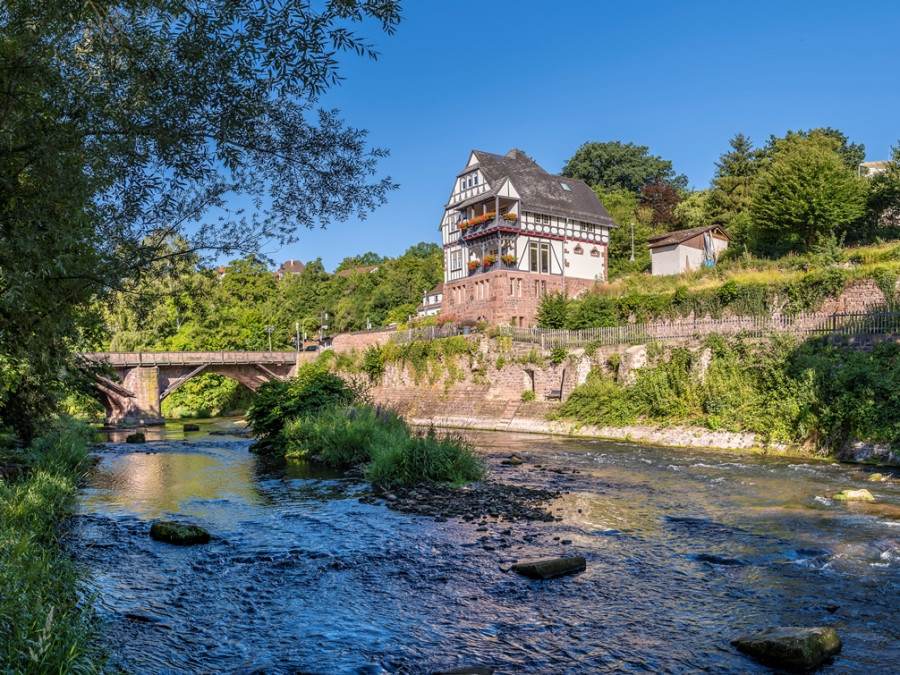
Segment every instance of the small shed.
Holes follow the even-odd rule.
[[[652,275],[659,276],[677,274],[699,269],[703,266],[714,266],[721,252],[727,249],[730,238],[719,224],[665,233],[649,238],[648,243],[651,253]]]

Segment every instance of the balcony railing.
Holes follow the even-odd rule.
[[[609,240],[608,231],[604,228],[596,230],[587,230],[580,227],[530,223],[518,221],[511,221],[501,216],[484,223],[469,226],[464,230],[459,230],[459,237],[464,242],[474,241],[488,235],[503,231],[517,234],[550,237],[561,239],[574,240],[595,244],[608,244]]]

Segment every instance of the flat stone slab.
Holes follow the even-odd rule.
[[[817,666],[840,651],[842,645],[839,637],[833,629],[826,627],[771,627],[757,633],[741,636],[732,640],[731,644],[739,650],[766,665],[794,670],[808,670]]]
[[[580,572],[586,570],[586,559],[581,556],[571,556],[569,557],[541,559],[514,564],[511,569],[519,574],[535,579],[543,580]]]
[[[174,521],[154,521],[151,526],[150,535],[154,540],[180,545],[190,545],[210,542],[210,533],[203,527],[196,525]]]

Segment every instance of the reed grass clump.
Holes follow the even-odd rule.
[[[437,434],[434,430],[420,431],[411,430],[404,420],[391,411],[375,406],[360,405],[351,407],[335,407],[288,421],[283,432],[288,457],[307,458],[316,456],[329,466],[338,468],[362,465],[367,479],[374,484],[384,487],[432,482],[459,484],[485,479],[484,463],[474,452],[470,444],[458,436]]]

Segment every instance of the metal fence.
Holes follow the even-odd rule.
[[[596,346],[693,339],[712,334],[760,337],[773,333],[786,333],[802,336],[839,336],[900,334],[900,312],[844,313],[839,314],[805,313],[790,315],[717,319],[687,319],[575,330],[562,330],[501,326],[496,329],[497,335],[511,338],[517,342],[539,345],[543,348],[563,347]],[[460,334],[458,326],[449,325],[420,328],[396,332],[392,338],[397,341],[428,340]]]

